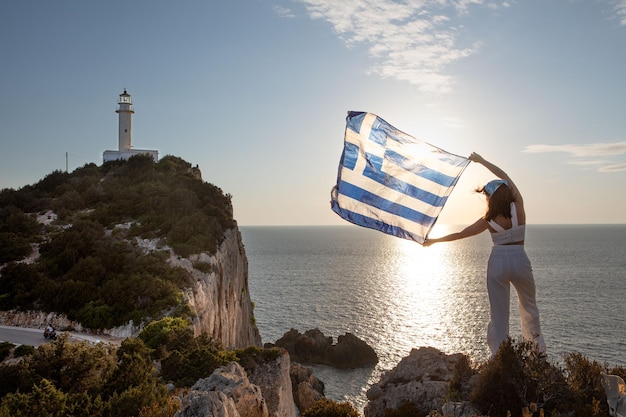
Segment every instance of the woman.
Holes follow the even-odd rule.
[[[501,343],[507,339],[509,334],[509,319],[510,287],[511,283],[517,291],[523,338],[536,343],[540,352],[545,352],[546,348],[541,331],[539,315],[535,297],[535,286],[531,264],[524,249],[525,227],[526,219],[522,197],[515,185],[504,171],[475,153],[471,153],[469,160],[480,163],[500,179],[491,181],[478,191],[485,193],[487,200],[486,215],[461,231],[438,238],[427,239],[423,246],[429,246],[438,242],[448,242],[476,235],[488,229],[494,244],[488,263],[487,274],[487,285],[490,304],[490,320],[487,333],[487,341],[492,354],[495,355]]]

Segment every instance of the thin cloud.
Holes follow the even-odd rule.
[[[626,171],[626,164],[614,164],[616,165],[611,165],[603,167],[598,170],[601,172],[619,172]]]
[[[621,155],[626,153],[626,141],[610,143],[583,144],[581,145],[574,144],[554,145],[548,145],[540,144],[527,146],[523,152],[534,153],[559,152],[572,154],[574,156],[578,157],[601,156]]]
[[[567,163],[582,166],[594,166],[602,165],[596,170],[607,173],[626,171],[626,164],[620,163],[609,165],[612,162],[597,159],[587,160],[584,158],[595,157],[613,157],[626,154],[626,141],[625,142],[585,144],[579,145],[575,144],[551,145],[540,144],[527,146],[523,151],[529,153],[541,153],[556,152],[567,153],[576,159],[572,160]]]
[[[574,165],[585,166],[602,165],[608,163],[606,160],[571,160],[573,161],[568,161],[568,164]]]
[[[618,17],[620,21],[620,25],[625,26],[626,26],[626,0],[619,0],[616,5],[615,8]]]
[[[462,15],[469,13],[470,7],[482,5],[483,0],[462,0],[458,1],[436,0],[409,0],[402,2],[391,0],[299,0],[306,8],[311,18],[324,20],[330,23],[337,34],[348,46],[363,44],[369,45],[369,55],[375,62],[368,72],[383,77],[409,82],[422,91],[436,93],[449,92],[456,81],[453,77],[444,73],[444,69],[451,64],[475,53],[481,47],[478,41],[471,47],[462,48],[458,44],[458,29],[451,24],[449,16],[453,14]],[[506,2],[499,7],[507,7]]]
[[[279,5],[275,5],[274,7],[274,11],[276,12],[278,16],[285,18],[292,18],[296,17],[292,10]]]

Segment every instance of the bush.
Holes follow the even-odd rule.
[[[21,357],[28,356],[34,354],[36,350],[33,346],[27,345],[21,345],[17,347],[16,347],[14,351],[14,356],[17,357]]]
[[[497,354],[482,366],[471,396],[473,403],[489,416],[503,416],[558,415],[574,415],[578,417],[596,417],[609,414],[605,391],[601,384],[601,372],[626,377],[626,372],[622,367],[608,368],[586,358],[578,353],[569,354],[565,359],[565,370],[548,363],[545,355],[538,352],[535,345],[529,342],[516,343],[509,339],[501,345]]]
[[[159,380],[148,351],[140,339],[126,339],[120,348],[104,343],[94,345],[84,342],[69,342],[68,334],[63,334],[55,341],[40,346],[33,353],[14,365],[0,365],[0,417],[41,416],[64,416],[83,417],[138,416],[142,410],[157,406],[166,411],[168,401],[167,388]]]
[[[0,342],[0,363],[10,355],[11,351],[15,345],[11,343],[7,342]]]
[[[162,377],[165,381],[174,383],[177,387],[188,387],[192,385],[199,379],[208,377],[218,368],[238,359],[234,352],[222,350],[221,345],[218,341],[210,339],[205,336],[194,338],[182,333],[181,338],[174,340],[170,340],[165,348],[167,353],[166,357],[161,362],[161,373]]]
[[[190,324],[189,322],[181,318],[177,318],[165,317],[165,318],[149,323],[141,332],[138,336],[145,344],[148,347],[155,350],[161,346],[169,344],[168,342],[179,337],[185,333],[188,333],[193,337],[193,333],[191,333]]]

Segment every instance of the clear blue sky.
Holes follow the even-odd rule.
[[[117,98],[125,87],[134,99],[133,144],[135,148],[158,149],[161,156],[171,153],[199,166],[205,179],[233,196],[235,216],[240,225],[314,224],[346,224],[330,210],[329,201],[343,144],[346,111],[372,111],[405,132],[462,156],[476,151],[506,170],[519,186],[525,198],[529,223],[626,223],[626,0],[431,1],[353,0],[105,1],[1,1],[0,6],[0,188],[16,188],[36,182],[55,169],[64,170],[68,151],[70,171],[89,162],[102,163],[102,151],[117,148]],[[464,173],[439,223],[466,224],[482,214],[483,202],[472,190],[492,177],[473,163]]]

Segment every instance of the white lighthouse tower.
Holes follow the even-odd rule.
[[[141,154],[147,154],[151,156],[156,163],[158,160],[158,150],[150,150],[134,149],[132,146],[132,116],[134,113],[131,96],[127,92],[125,88],[123,93],[119,95],[118,106],[116,112],[119,116],[118,151],[108,150],[103,153],[103,162],[118,160],[127,160],[134,155]]]
[[[119,116],[119,150],[130,150],[132,147],[132,115],[134,111],[132,107],[132,101],[130,96],[125,89],[123,93],[119,95],[118,106],[119,106],[116,112]]]

